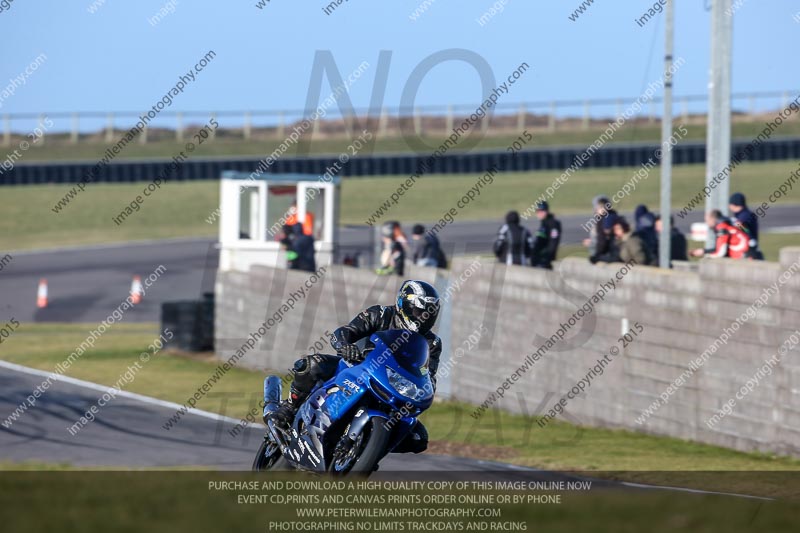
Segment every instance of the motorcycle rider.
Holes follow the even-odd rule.
[[[278,427],[289,428],[299,407],[307,398],[316,384],[329,379],[335,374],[341,358],[354,365],[363,362],[364,356],[372,347],[368,346],[364,352],[354,343],[377,332],[392,329],[402,329],[414,331],[424,336],[429,346],[428,372],[435,390],[436,374],[442,349],[441,339],[430,330],[436,321],[440,307],[439,295],[434,287],[423,281],[407,280],[401,286],[394,306],[375,305],[361,312],[347,324],[335,330],[330,337],[332,346],[339,355],[315,353],[298,359],[293,366],[294,379],[291,385],[289,399],[282,401],[278,410],[268,415]],[[427,449],[428,435],[422,423],[418,421],[411,434],[393,450],[400,453],[419,453]]]

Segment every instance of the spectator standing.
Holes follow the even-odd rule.
[[[670,225],[671,229],[670,244],[671,248],[670,257],[670,261],[688,261],[688,256],[687,251],[688,247],[686,237],[674,224],[674,218],[670,215]],[[655,220],[655,230],[659,238],[657,244],[655,257],[658,258],[659,254],[660,235],[662,230],[662,224],[661,217],[657,216]]]
[[[612,231],[613,224],[618,216],[616,211],[610,208],[612,204],[607,197],[602,195],[594,198],[593,202],[595,213],[594,217],[595,221],[590,232],[590,238],[584,240],[584,245],[589,248],[589,258],[591,262],[595,263],[602,257],[607,257],[614,252],[613,243],[614,237]]]
[[[396,232],[395,224],[400,225],[396,223],[385,223],[381,228],[381,235],[383,243],[383,250],[381,254],[381,265],[375,272],[381,275],[386,275],[395,274],[403,277],[406,254],[405,247],[395,238]]]
[[[636,207],[634,218],[635,222],[635,230],[647,248],[650,256],[656,258],[658,257],[658,236],[655,229],[655,223],[656,217],[643,203]]]
[[[540,226],[536,234],[532,252],[532,266],[540,268],[552,269],[552,263],[556,258],[561,235],[561,224],[549,210],[549,204],[545,201],[539,201],[536,206],[536,215],[540,222]]]
[[[509,211],[506,216],[506,222],[500,228],[496,239],[493,246],[493,250],[499,262],[507,264],[524,265],[529,264],[533,247],[533,237],[528,229],[520,225],[520,217],[518,211]]]
[[[425,232],[425,228],[422,224],[417,224],[413,227],[412,234],[412,241],[414,245],[413,261],[416,265],[441,268],[447,268],[447,261],[445,255],[442,251],[438,237]]]
[[[312,212],[307,211],[302,221],[298,220],[298,215],[297,202],[293,201],[286,215],[286,219],[285,226],[294,226],[301,223],[302,232],[306,235],[313,237],[314,231],[314,216]]]
[[[287,265],[289,269],[299,270],[311,272],[316,271],[314,240],[312,236],[304,233],[304,229],[301,224],[297,223],[292,225],[284,225],[284,231],[285,237],[281,242],[285,245],[287,252]]]
[[[758,217],[747,207],[745,195],[739,192],[732,194],[729,200],[729,208],[733,216],[732,222],[749,235],[749,252],[747,257],[760,260],[764,259],[763,253],[759,249],[758,245],[759,231]]]

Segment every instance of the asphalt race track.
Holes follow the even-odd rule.
[[[97,401],[105,387],[98,389],[59,380],[7,429],[2,423],[46,377],[46,373],[37,375],[11,368],[5,363],[0,364],[0,462],[64,463],[75,466],[182,467],[214,468],[224,470],[249,470],[263,435],[262,426],[247,429],[233,438],[229,433],[235,422],[231,419],[218,420],[190,413],[168,431],[161,426],[175,413],[176,406],[146,398],[117,397],[100,409],[94,421],[89,423],[73,436],[68,429]],[[438,471],[535,472],[529,469],[485,461],[422,453],[418,455],[390,455],[381,464],[381,471],[425,472]],[[551,478],[554,474],[542,472],[542,479]]]
[[[169,468],[233,471],[249,471],[263,435],[262,425],[251,427],[233,437],[229,433],[238,421],[203,411],[190,412],[168,431],[162,426],[179,406],[148,397],[123,392],[97,411],[94,419],[73,435],[69,430],[98,400],[108,388],[99,385],[66,378],[56,382],[37,400],[36,404],[6,428],[7,418],[46,377],[48,373],[0,361],[0,462],[14,463],[25,462],[101,468]],[[609,481],[476,459],[424,453],[420,454],[391,454],[381,461],[379,471],[372,476],[378,479],[469,479],[485,481],[550,481],[589,480],[593,489],[662,490],[712,494],[701,490]],[[770,499],[740,494],[713,493],[755,499]]]
[[[183,239],[53,250],[12,253],[13,259],[0,273],[0,317],[13,317],[22,322],[98,322],[105,319],[128,295],[133,275],[148,276],[161,264],[167,269],[159,280],[148,289],[142,303],[126,313],[125,322],[158,322],[161,302],[199,298],[203,292],[212,291],[218,262],[218,253],[213,239]],[[488,253],[500,225],[499,221],[464,221],[449,225],[439,234],[448,255]],[[374,229],[364,226],[347,226],[340,229],[340,239],[344,252],[361,251],[368,256]],[[800,226],[800,210],[795,206],[773,206],[762,229]],[[579,243],[586,236],[581,227],[587,220],[588,215],[575,215],[561,218],[564,231],[562,244]],[[36,308],[36,291],[40,278],[47,278],[49,291],[49,306],[41,310]],[[698,211],[686,220],[679,221],[678,228],[687,233],[691,223],[700,221],[702,214]],[[538,221],[531,218],[526,226],[536,229]]]

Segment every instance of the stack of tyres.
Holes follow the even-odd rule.
[[[193,352],[209,350],[213,349],[213,300],[205,299],[201,301],[190,301],[168,302],[162,304],[161,317],[161,325],[162,335],[168,328],[172,333],[172,337],[167,344],[167,348]],[[209,306],[211,307],[210,315],[212,316],[210,328],[208,324]]]
[[[214,293],[203,293],[203,298],[199,303],[197,311],[198,313],[196,325],[196,335],[197,345],[195,351],[213,351],[214,347]]]

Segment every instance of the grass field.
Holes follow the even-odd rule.
[[[24,161],[98,160],[111,145],[99,139],[83,140],[76,145],[69,144],[65,135],[48,137],[43,145],[35,145],[24,154]],[[202,144],[194,153],[192,157],[236,157],[243,156],[264,157],[274,151],[284,138],[243,139],[220,135],[215,141]],[[588,130],[572,129],[552,132],[539,129],[527,128],[534,136],[534,146],[588,145],[595,141],[605,129],[593,125]],[[184,149],[184,144],[169,140],[160,140],[142,144],[135,142],[126,146],[118,160],[142,158],[171,158]],[[628,123],[620,128],[609,142],[614,143],[647,142],[659,142],[661,133],[659,124],[638,124]],[[446,137],[424,136],[419,139],[431,148],[420,151],[401,137],[386,137],[376,142],[374,153],[423,152],[429,155]],[[294,147],[286,153],[286,158],[301,154],[339,154],[345,152],[351,141],[345,138],[318,138],[300,150]],[[516,139],[518,134],[493,134],[481,138],[476,144],[466,144],[463,140],[451,150],[456,151],[469,150],[505,149]],[[732,126],[732,138],[753,139],[764,127],[764,121],[744,122],[735,121]],[[689,125],[684,141],[701,141],[706,139],[706,125]],[[783,136],[800,136],[800,120],[790,120],[782,125],[779,134]],[[0,161],[15,148],[23,138],[14,136],[10,148],[0,148]],[[117,132],[113,139],[115,144],[123,132]],[[189,127],[186,131],[188,136],[193,129]]]
[[[629,472],[623,477],[650,482],[664,482],[669,471],[800,471],[800,460],[764,454],[743,453],[707,445],[625,431],[578,427],[563,422],[552,422],[544,430],[537,427],[533,418],[492,411],[476,422],[469,415],[473,407],[455,403],[437,403],[423,418],[431,433],[431,452],[496,459],[523,465],[553,469],[606,472]],[[103,384],[115,383],[118,377],[158,335],[156,324],[116,325],[69,369],[70,376]],[[216,365],[207,355],[185,356],[162,353],[151,359],[126,390],[160,398],[182,404],[213,371]],[[83,340],[94,325],[24,324],[4,344],[4,359],[19,364],[50,371]],[[214,388],[214,393],[229,393],[227,410],[221,414],[240,418],[260,401],[263,373],[234,368]],[[723,483],[713,476],[693,477],[705,486],[725,490],[758,491],[759,495],[781,494],[780,483],[770,479],[748,479],[745,486],[732,487],[730,481]],[[205,396],[198,403],[198,408],[216,412],[221,412],[222,400]],[[692,476],[687,476],[687,483],[691,483]]]
[[[169,182],[145,201],[141,208],[118,227],[112,220],[142,191],[143,184],[92,184],[58,215],[50,209],[69,188],[62,185],[2,187],[3,208],[0,214],[0,250],[5,250],[178,237],[205,237],[218,235],[217,224],[207,224],[206,219],[218,207],[219,183],[209,182]],[[481,195],[457,216],[457,220],[500,219],[508,209],[526,210],[561,172],[543,171],[501,174],[482,190]],[[404,222],[435,221],[474,185],[479,176],[471,175],[433,176],[421,179],[381,220],[399,219]],[[611,195],[632,178],[634,169],[580,170],[562,186],[550,204],[557,214],[590,214],[590,199],[600,192]],[[345,179],[342,186],[341,220],[342,224],[362,224],[407,176]],[[797,162],[743,163],[732,178],[731,190],[742,190],[753,205],[763,200],[797,168]],[[673,178],[673,207],[680,208],[701,189],[704,172],[703,166],[675,166]],[[619,206],[622,210],[631,210],[639,203],[657,206],[659,196],[659,175],[655,169],[648,178],[639,181],[632,195],[622,200]],[[800,203],[800,196],[786,196],[779,202]]]

